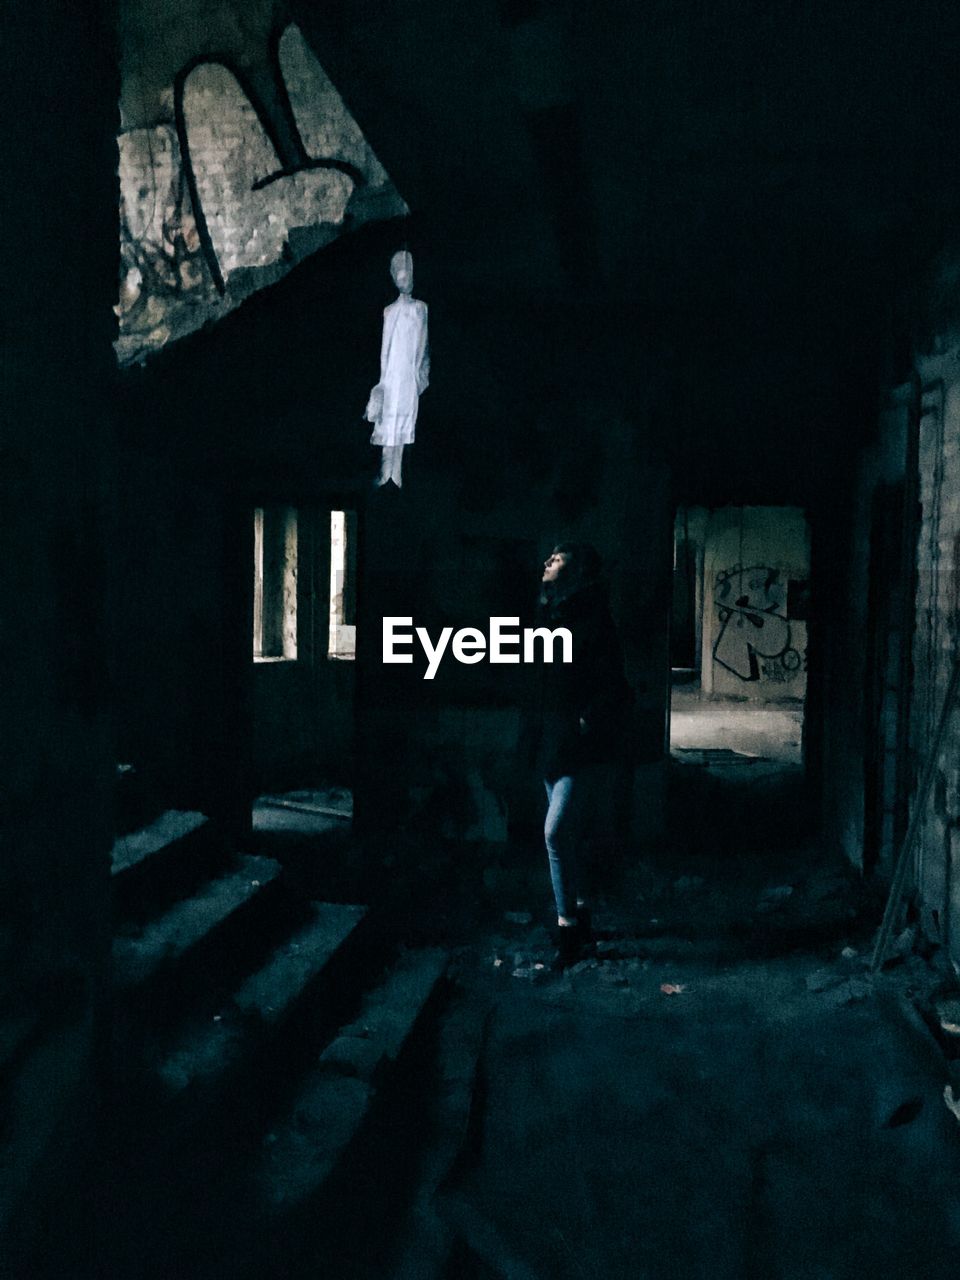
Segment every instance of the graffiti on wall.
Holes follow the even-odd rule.
[[[714,599],[720,626],[713,648],[714,661],[744,682],[754,682],[763,679],[782,684],[795,680],[805,670],[805,656],[794,644],[788,605],[789,582],[778,569],[763,565],[737,566],[716,572]]]
[[[271,52],[273,104],[253,87],[239,67],[204,54],[183,66],[170,90],[172,116],[147,127],[124,130],[119,137],[121,267],[116,351],[121,364],[140,358],[222,316],[254,291],[271,284],[350,225],[405,213],[407,208],[326,74],[295,25],[278,34]]]

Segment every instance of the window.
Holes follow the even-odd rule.
[[[354,660],[356,653],[355,597],[356,539],[356,516],[355,512],[331,511],[330,516],[329,637],[328,642],[328,658]]]
[[[259,662],[293,660],[297,659],[297,597],[298,561],[297,510],[289,506],[272,505],[256,508],[254,512],[254,614],[253,659]]]

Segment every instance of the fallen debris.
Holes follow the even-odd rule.
[[[528,911],[506,911],[503,918],[508,923],[516,925],[526,925],[532,923],[532,914]]]
[[[820,993],[837,986],[845,981],[845,976],[833,969],[824,968],[807,975],[806,986],[809,992]]]
[[[934,1006],[941,1029],[947,1034],[953,1036],[960,1036],[960,995],[955,993],[950,995],[944,995],[934,1001]]]
[[[757,905],[757,911],[768,912],[776,909],[784,904],[794,893],[794,887],[790,884],[769,887],[763,891]]]
[[[901,932],[893,942],[888,944],[883,963],[884,969],[908,959],[914,953],[917,935],[915,926],[908,926]]]
[[[551,972],[543,962],[535,962],[537,963],[519,965],[512,970],[512,976],[535,983],[547,981],[551,976]]]
[[[820,993],[837,988],[846,983],[854,983],[852,991],[848,990],[847,995],[853,994],[857,998],[863,998],[871,991],[862,975],[868,961],[855,948],[848,946],[843,949],[834,965],[824,967],[807,975],[806,986],[809,992]]]
[[[868,999],[872,993],[873,987],[869,980],[865,978],[851,978],[844,981],[838,986],[830,990],[828,996],[829,1002],[836,1007],[849,1004]]]

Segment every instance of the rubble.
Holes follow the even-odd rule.
[[[866,978],[850,978],[831,990],[828,995],[829,1003],[836,1007],[868,999],[872,993],[873,989],[871,982]]]
[[[520,964],[512,970],[512,976],[535,983],[547,982],[552,976],[551,970],[542,962]]]
[[[814,993],[820,993],[828,990],[833,987],[837,986],[845,980],[844,975],[831,968],[824,968],[807,975],[806,982],[807,990]]]
[[[955,992],[951,994],[941,996],[934,1000],[934,1007],[941,1029],[949,1036],[960,1037],[960,994]]]
[[[768,912],[778,909],[794,894],[794,886],[785,883],[785,885],[767,887],[763,892],[757,904],[757,911],[762,912]]]

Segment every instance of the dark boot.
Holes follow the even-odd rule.
[[[557,950],[550,967],[556,971],[563,970],[577,963],[581,956],[583,940],[579,923],[571,926],[558,926],[556,933],[556,940]]]

